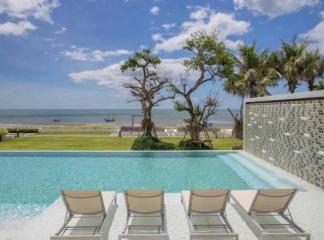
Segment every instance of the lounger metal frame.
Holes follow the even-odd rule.
[[[166,216],[164,200],[164,193],[163,191],[158,195],[163,195],[162,199],[161,210],[157,212],[156,211],[152,212],[143,213],[131,212],[129,209],[128,203],[126,197],[125,200],[127,211],[127,217],[125,226],[123,232],[119,235],[119,239],[125,239],[123,238],[130,239],[141,239],[147,237],[151,239],[154,238],[160,239],[162,238],[169,239],[169,237],[167,233]],[[152,217],[154,218],[159,217],[161,220],[161,225],[134,225],[130,224],[130,223],[131,218],[137,218],[135,217],[142,218],[148,218]],[[133,233],[130,234],[126,232],[131,229],[142,229],[154,228],[158,228],[157,229],[156,233],[137,233],[139,234]],[[155,196],[153,196],[136,196],[139,198],[151,198]],[[127,191],[125,191],[124,194],[127,195]],[[152,215],[152,214],[156,214],[157,215]]]
[[[256,201],[256,197],[255,197],[247,214],[249,216],[253,223],[258,229],[260,233],[258,237],[259,240],[266,239],[270,237],[281,237],[299,237],[304,238],[307,240],[311,240],[311,234],[307,233],[299,226],[295,223],[292,216],[288,206],[291,202],[297,193],[297,188],[292,193],[285,195],[276,196],[264,195],[260,193],[259,189],[256,194],[274,198],[282,197],[291,195],[291,197],[280,211],[274,212],[262,212],[251,209],[254,205]],[[281,223],[275,224],[263,224],[258,222],[256,218],[260,218],[263,216],[279,216],[288,223],[286,224]],[[272,228],[283,228],[288,227],[296,232],[294,233],[266,232]],[[246,212],[242,207],[238,201],[238,204],[243,212]],[[287,211],[287,214],[284,213]]]
[[[226,195],[224,194],[228,194],[228,195],[223,207],[224,211],[222,212],[215,212],[205,213],[207,212],[201,213],[197,212],[196,214],[191,211],[191,195],[189,198],[188,209],[188,213],[186,208],[182,197],[181,196],[181,201],[184,207],[186,214],[187,221],[190,228],[190,240],[194,238],[202,238],[219,237],[239,240],[239,235],[236,233],[234,231],[227,219],[225,210],[226,202],[229,201],[229,196],[230,194],[226,192],[226,193],[218,195],[220,197]],[[220,217],[224,224],[219,224],[201,225],[193,224],[192,219],[192,218],[196,216],[203,216]],[[200,227],[209,228],[223,228],[226,232],[226,233],[204,232],[199,232],[198,228]],[[205,197],[216,197],[214,196],[202,196]],[[192,190],[190,194],[194,194],[192,192]],[[195,194],[195,195],[199,196],[200,195]]]
[[[209,238],[214,236],[216,237],[220,237],[225,238],[234,239],[238,240],[239,238],[237,232],[236,234],[228,221],[225,213],[223,214],[219,213],[217,214],[209,214],[206,216],[210,217],[218,217],[225,223],[223,224],[200,224],[202,225],[197,224],[193,224],[193,220],[192,222],[193,217],[200,216],[205,216],[207,215],[205,214],[193,214],[187,215],[187,219],[190,229],[191,234],[190,235],[190,239],[192,239],[196,237],[199,238],[205,238],[203,237]],[[227,232],[223,233],[209,232],[203,232],[198,229],[200,228],[204,228],[204,229],[208,228],[213,229],[223,229]]]
[[[62,226],[59,230],[55,235],[59,236],[63,236],[66,231],[71,230],[88,230],[90,233],[90,230],[93,230],[92,235],[94,235],[99,234],[103,223],[104,223],[106,216],[106,214],[86,215],[71,215],[67,212],[65,216],[64,222]],[[98,223],[97,225],[89,226],[83,225],[85,226],[70,226],[68,225],[72,219],[76,219],[77,218],[96,218],[98,219]]]
[[[159,238],[164,238],[168,239],[167,229],[165,220],[166,216],[165,210],[163,209],[162,211],[155,215],[150,214],[145,216],[144,214],[139,215],[135,213],[136,214],[127,214],[127,218],[125,226],[123,232],[119,235],[119,239],[125,239],[123,238],[130,239],[128,238],[137,239],[141,239],[145,237],[151,238],[155,238],[161,239]],[[138,218],[155,218],[159,217],[161,220],[161,224],[159,225],[135,225],[130,223],[131,218]],[[148,233],[128,233],[126,232],[132,229],[155,229],[156,227],[156,232]]]
[[[69,211],[69,207],[64,197],[62,197],[65,206],[67,211],[66,212],[64,222],[62,226],[60,228],[55,234],[57,236],[63,236],[66,231],[71,230],[89,230],[93,229],[92,235],[100,234],[102,226],[106,219],[107,215],[107,214],[104,209],[103,213],[85,214],[73,214]],[[72,219],[76,219],[74,218],[98,218],[98,221],[99,220],[97,225],[89,226],[83,225],[85,226],[68,226],[68,225]],[[112,202],[116,205],[117,203],[117,195]],[[102,206],[104,206],[103,199],[100,191],[100,193]],[[64,196],[63,190],[60,195]],[[83,198],[81,197],[73,197],[76,198]],[[109,211],[111,207],[110,205],[110,208],[106,211]],[[98,196],[93,196],[96,197]]]
[[[312,239],[310,234],[305,232],[302,228],[295,223],[289,210],[287,208],[288,214],[280,213],[266,214],[262,213],[258,213],[252,212],[254,213],[249,214],[252,220],[255,224],[255,226],[257,226],[260,233],[259,239],[265,239],[271,237],[303,237],[308,240]],[[282,223],[266,224],[261,223],[255,218],[261,218],[265,216],[274,216],[272,217],[278,216],[280,217],[287,222],[286,224]],[[295,233],[291,232],[287,233],[273,232],[266,232],[272,229],[276,229],[277,228],[289,228],[295,232]]]

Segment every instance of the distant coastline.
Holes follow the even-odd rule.
[[[0,125],[8,125],[12,126],[19,125],[29,126],[42,125],[69,125],[92,124],[112,124],[120,126],[123,125],[132,125],[132,115],[134,115],[134,124],[140,124],[141,118],[141,114],[140,110],[132,109],[75,109],[30,109],[26,110],[20,109],[0,109]],[[173,109],[157,109],[153,111],[153,118],[157,126],[179,126],[184,125],[183,120],[186,116],[186,113],[178,112]],[[210,122],[216,127],[233,127],[233,120],[226,109],[220,109],[215,116],[210,118]],[[113,119],[114,121],[106,122],[105,119],[109,120]],[[239,110],[235,110],[236,113]]]

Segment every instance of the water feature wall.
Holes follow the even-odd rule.
[[[288,94],[265,97],[246,99],[244,105],[244,150],[256,156],[288,171],[318,186],[324,188],[324,90],[318,91],[292,94]]]

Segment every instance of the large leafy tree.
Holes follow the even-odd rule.
[[[239,47],[239,56],[235,58],[235,64],[237,72],[233,74],[227,78],[224,84],[224,89],[231,94],[237,96],[241,97],[241,105],[239,113],[235,114],[229,109],[228,109],[234,119],[235,126],[234,127],[235,136],[241,138],[242,138],[243,116],[243,101],[244,97],[250,97],[250,98],[262,96],[270,95],[267,88],[270,86],[274,86],[277,84],[276,79],[281,76],[275,69],[271,67],[270,59],[267,51],[262,51],[260,52],[257,50],[256,43],[249,46],[247,45]]]
[[[302,67],[302,72],[303,78],[306,82],[310,91],[312,91],[317,88],[315,83],[317,78],[323,77],[324,71],[324,61],[318,51],[319,50],[314,50],[316,51],[307,51],[304,56]]]
[[[226,49],[223,43],[217,39],[217,34],[215,33],[208,34],[204,32],[197,32],[187,39],[184,49],[189,51],[192,55],[191,59],[185,60],[184,64],[188,72],[198,72],[198,77],[194,80],[190,80],[186,77],[181,79],[180,83],[176,84],[172,82],[171,86],[174,92],[181,99],[175,102],[175,108],[179,111],[185,111],[189,114],[189,118],[184,120],[186,121],[192,142],[196,143],[200,143],[200,133],[207,122],[208,118],[214,114],[220,102],[216,94],[210,94],[199,102],[194,103],[193,96],[200,88],[210,82],[214,82],[218,78],[224,78],[233,73],[233,59],[231,54]]]
[[[303,80],[303,65],[305,53],[306,49],[307,51],[308,44],[306,40],[298,44],[295,36],[292,41],[288,42],[282,41],[281,48],[280,50],[272,54],[271,59],[273,67],[281,74],[281,78],[286,80],[287,82],[288,89],[290,93],[294,93],[296,89],[299,84],[299,81]]]
[[[167,78],[161,78],[157,73],[156,68],[161,62],[158,56],[153,55],[151,49],[144,49],[138,52],[136,52],[122,64],[121,69],[122,72],[129,71],[133,72],[133,80],[128,82],[124,84],[124,87],[129,90],[130,94],[134,97],[135,101],[140,102],[143,114],[142,126],[143,130],[143,136],[153,137],[157,137],[155,133],[154,123],[152,119],[152,109],[156,106],[162,101],[172,98],[174,97],[170,95],[164,97],[162,94],[169,81]]]

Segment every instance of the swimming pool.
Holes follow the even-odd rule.
[[[158,188],[163,189],[167,192],[178,192],[184,189],[199,188],[218,188],[243,189],[299,187],[289,180],[280,177],[270,170],[259,165],[252,160],[236,152],[177,152],[172,152],[0,152],[0,217],[30,216],[38,213],[53,202],[59,196],[59,192],[62,188],[75,189],[93,189],[122,191],[128,188]]]

